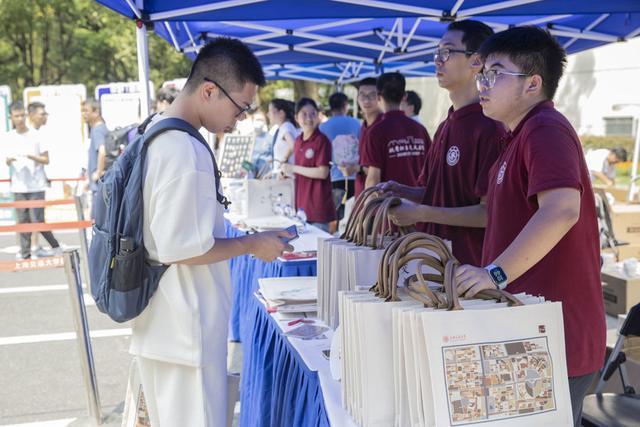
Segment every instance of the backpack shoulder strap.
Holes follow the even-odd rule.
[[[219,170],[212,150],[202,135],[189,123],[179,118],[169,117],[155,124],[147,131],[143,134],[145,146],[149,144],[154,138],[163,133],[172,130],[178,130],[187,133],[194,138],[198,140],[201,144],[205,146],[210,155],[212,160],[215,178],[216,194],[217,201],[223,205],[227,209],[230,203],[226,197],[220,193],[220,179],[222,175]]]

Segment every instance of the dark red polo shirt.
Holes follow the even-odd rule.
[[[367,124],[366,120],[363,121],[360,134],[359,141],[359,156],[360,160],[359,162],[362,167],[362,159],[366,137],[368,130],[382,119],[383,114],[378,114],[378,115],[371,125]],[[355,181],[355,197],[357,198],[364,189],[366,180],[366,175],[357,173]]]
[[[547,300],[562,302],[569,376],[579,376],[591,373],[601,368],[604,360],[606,331],[600,273],[600,249],[594,197],[582,148],[577,135],[567,119],[555,109],[552,102],[548,101],[539,104],[530,111],[513,132],[506,137],[503,151],[491,170],[488,193],[488,220],[483,249],[483,266],[493,262],[517,236],[538,209],[536,194],[548,190],[562,188],[575,188],[581,192],[580,219],[547,255],[522,276],[507,285],[507,290],[513,293],[524,292],[543,295]]]
[[[451,107],[447,117],[440,125],[434,136],[433,142],[427,153],[425,164],[420,177],[420,185],[426,189],[422,204],[439,207],[459,207],[477,205],[487,192],[489,170],[498,156],[501,138],[506,134],[503,125],[490,119],[485,116],[479,103],[475,103],[454,111]],[[481,265],[482,249],[485,229],[444,225],[432,223],[425,223],[418,226],[419,230],[451,241],[454,255],[462,264]]]
[[[324,179],[314,179],[299,174],[295,174],[296,209],[303,208],[309,222],[318,222],[325,223],[336,220],[336,209],[333,201],[331,180],[329,175]],[[310,139],[304,140],[302,132],[296,139],[294,146],[294,155],[295,165],[309,167],[330,166],[332,156],[330,140],[316,128]]]
[[[403,111],[395,110],[384,114],[381,120],[368,130],[361,155],[361,165],[377,167],[381,170],[381,183],[392,180],[405,185],[417,186],[420,173],[423,167],[427,150],[431,144],[431,140],[425,127],[405,115]]]

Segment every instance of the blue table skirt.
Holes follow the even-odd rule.
[[[240,341],[247,335],[243,329],[249,301],[254,299],[253,294],[258,288],[258,279],[272,277],[313,276],[317,275],[316,260],[305,261],[285,262],[276,261],[269,263],[264,262],[249,255],[245,255],[230,260],[231,283],[233,287],[231,312],[229,330],[229,336],[231,340]],[[229,221],[225,221],[226,235],[231,238],[240,236],[245,233],[230,225]],[[253,323],[253,318],[248,321]]]
[[[311,371],[281,331],[273,318],[267,313],[265,307],[254,296],[248,300],[246,312],[247,325],[251,324],[251,337],[242,339],[244,356],[241,378],[241,399],[240,427],[304,427],[329,426],[319,379],[317,372]]]

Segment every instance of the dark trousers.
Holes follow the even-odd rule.
[[[346,199],[353,197],[355,193],[355,180],[351,179],[347,181],[345,189],[345,180],[335,181],[332,182],[332,186],[334,197],[334,202],[336,206],[337,210],[337,220],[339,221],[344,218],[344,214],[345,206],[342,202],[346,190]]]
[[[583,401],[591,385],[596,377],[598,376],[599,372],[595,372],[593,373],[575,377],[569,377],[569,386],[573,415],[574,427],[580,427],[582,418]]]
[[[44,208],[16,208],[17,221],[19,224],[26,223],[40,223],[44,222]],[[20,233],[20,238],[21,254],[23,258],[29,258],[31,255],[31,232],[27,233]],[[34,200],[43,200],[45,197],[45,192],[33,192],[31,193],[14,193],[15,201]],[[44,231],[40,233],[53,248],[60,247],[58,242],[50,231]]]

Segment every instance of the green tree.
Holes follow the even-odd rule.
[[[61,84],[82,83],[86,85],[88,94],[92,94],[97,84],[118,81],[131,81],[137,79],[136,37],[134,21],[125,18],[91,0],[0,0],[0,27],[4,29],[0,34],[0,84],[10,85],[15,99],[20,99],[24,87],[48,84]],[[191,64],[190,60],[175,50],[167,43],[154,34],[149,34],[150,78],[158,87],[163,81],[187,75]]]

